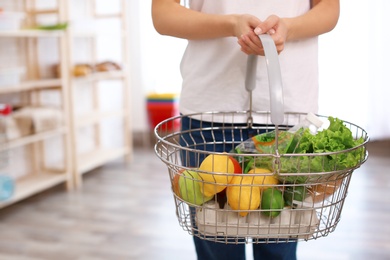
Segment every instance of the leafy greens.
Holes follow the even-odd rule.
[[[364,157],[364,150],[362,146],[365,140],[361,137],[355,140],[350,129],[345,126],[342,120],[332,117],[328,117],[330,124],[328,128],[318,132],[315,135],[311,134],[309,129],[305,128],[299,129],[293,136],[294,141],[291,141],[289,146],[279,151],[281,155],[280,160],[280,164],[275,164],[274,158],[270,156],[251,157],[251,161],[245,162],[258,167],[272,169],[279,166],[279,178],[287,182],[296,183],[294,182],[302,183],[306,182],[311,177],[315,178],[320,176],[301,175],[304,173],[323,173],[335,171],[351,169],[358,166]],[[236,153],[244,153],[247,152],[236,148]],[[257,151],[261,151],[261,148],[256,148]]]

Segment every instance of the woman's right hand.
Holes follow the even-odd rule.
[[[204,13],[184,7],[180,4],[180,0],[152,0],[152,17],[154,26],[157,32],[163,35],[167,35],[192,40],[199,40],[212,39],[226,37],[234,37],[238,38],[254,30],[261,21],[255,16],[247,14],[220,14]]]
[[[260,55],[264,56],[264,50],[261,42],[258,36],[260,34],[266,33],[272,36],[275,43],[276,48],[279,53],[283,51],[286,40],[287,39],[288,27],[285,20],[280,18],[275,15],[271,15],[263,22],[259,23],[255,29],[243,35],[239,38],[238,43],[241,47],[241,51],[249,55],[249,54]]]
[[[242,14],[238,15],[235,15],[236,19],[236,23],[234,31],[235,37],[239,40],[244,35],[250,34],[261,22],[261,20],[256,17],[252,15],[246,14]]]

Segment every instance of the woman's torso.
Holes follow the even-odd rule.
[[[227,37],[209,40],[190,40],[181,63],[181,71],[183,78],[183,83],[180,101],[180,113],[189,114],[197,112],[216,111],[243,111],[249,109],[249,96],[244,87],[247,54],[242,53],[235,37]],[[318,76],[317,37],[308,39],[286,43],[285,48],[279,56],[282,76],[285,111],[298,112],[318,112]],[[189,7],[200,12],[218,14],[247,13],[255,16],[264,21],[269,15],[274,14],[280,17],[293,17],[301,15],[308,11],[310,7],[310,0],[244,0],[240,1],[234,0],[192,0]],[[264,57],[259,57],[258,62],[256,89],[253,94],[253,110],[262,111],[269,111],[269,90],[267,72]],[[258,122],[263,123],[259,117]]]

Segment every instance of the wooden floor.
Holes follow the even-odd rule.
[[[38,259],[47,260],[78,259],[82,260],[129,259],[144,260],[163,259],[179,259],[192,260],[196,259],[191,237],[177,224],[167,171],[164,165],[154,154],[151,148],[138,148],[135,153],[134,161],[129,165],[125,165],[121,160],[108,164],[85,175],[83,190],[67,193],[62,185],[0,211],[0,260],[32,260]],[[370,143],[368,147],[370,154],[369,160],[359,169],[354,172],[340,223],[335,231],[327,237],[313,241],[301,242],[298,247],[298,260],[323,260],[379,260],[390,259],[390,141],[381,143]],[[252,259],[250,247],[248,244],[247,259]]]

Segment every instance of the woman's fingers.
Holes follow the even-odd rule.
[[[274,40],[278,54],[283,51],[286,38],[287,29],[283,21],[279,17],[275,15],[270,15],[265,21],[258,24],[256,28],[245,34],[241,35],[238,39],[238,43],[241,47],[241,51],[247,54],[251,54],[260,55],[264,56],[264,50],[261,41],[258,36],[258,35],[266,33],[272,36]]]
[[[241,49],[243,52],[247,54],[264,55],[264,52],[263,47],[260,40],[256,34],[252,33],[251,34],[243,35],[240,38],[238,42],[241,47]]]
[[[276,27],[279,23],[280,18],[279,17],[275,15],[271,15],[264,21],[257,26],[254,30],[254,32],[258,35],[265,33],[274,34],[276,31]]]

